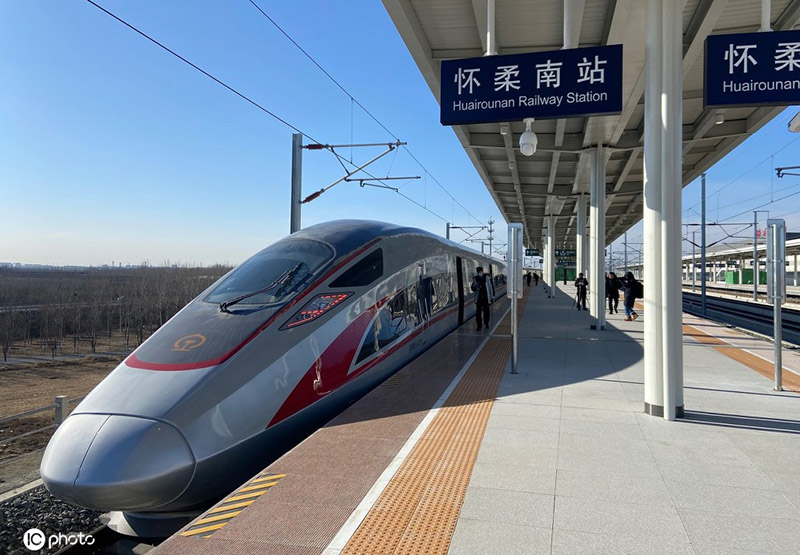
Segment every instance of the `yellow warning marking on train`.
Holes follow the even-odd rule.
[[[240,502],[238,503],[234,503],[222,506],[210,510],[205,514],[213,514],[228,511],[234,509],[246,507],[250,505],[254,502],[254,498],[253,500]]]
[[[194,522],[194,525],[207,524],[213,522],[218,522],[224,520],[229,520],[236,516],[242,512],[242,509],[231,513],[221,514],[201,519]]]
[[[188,530],[182,533],[181,532],[181,536],[187,537],[207,532],[211,531],[215,531],[225,526],[228,522],[220,523],[200,528]]]

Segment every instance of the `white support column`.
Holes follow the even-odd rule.
[[[586,227],[586,197],[584,193],[578,194],[577,208],[576,241],[576,278],[578,273],[582,273],[586,274],[586,259],[588,256],[586,249],[587,228]]]
[[[771,0],[761,0],[761,24],[759,32],[767,32],[772,31],[771,24]]]
[[[495,23],[495,0],[487,0],[487,23],[486,46],[485,56],[492,56],[498,53],[496,44]]]
[[[549,297],[551,298],[555,296],[555,261],[554,252],[555,248],[554,239],[554,216],[546,216],[547,236],[547,257],[548,267],[547,271],[549,291]]]
[[[794,253],[793,260],[793,284],[796,288],[798,285],[798,255]]]
[[[590,237],[589,296],[592,316],[597,330],[605,329],[605,233],[605,208],[606,204],[605,183],[605,153],[602,145],[598,143],[591,159]]]
[[[663,391],[661,314],[662,310],[661,286],[661,183],[662,147],[661,142],[662,36],[661,15],[663,0],[647,0],[646,13],[645,48],[644,158],[643,254],[644,324],[644,392],[645,412],[657,416],[663,416]]]
[[[563,48],[567,49],[572,48],[577,48],[579,44],[579,35],[581,24],[580,19],[584,13],[585,0],[564,0],[563,7]]]
[[[663,2],[663,74],[661,102],[662,116],[662,218],[661,222],[662,298],[662,314],[664,403],[664,418],[671,421],[682,414],[683,398],[682,291],[678,269],[681,261],[682,123],[683,70],[682,63],[682,9],[683,3],[668,0]]]

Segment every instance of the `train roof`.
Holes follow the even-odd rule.
[[[294,233],[285,239],[311,239],[323,241],[333,246],[336,250],[338,256],[354,250],[377,238],[391,237],[404,234],[421,235],[444,242],[447,240],[432,233],[421,229],[383,222],[368,220],[344,219],[320,223]]]
[[[334,247],[337,257],[353,251],[365,245],[375,239],[404,235],[411,235],[422,236],[441,243],[475,257],[488,260],[487,256],[475,250],[425,230],[417,228],[373,220],[342,219],[320,223],[300,230],[281,240],[308,239],[323,241]],[[502,261],[493,260],[494,263],[505,265]]]

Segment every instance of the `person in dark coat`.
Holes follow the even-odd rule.
[[[578,277],[575,281],[576,293],[576,307],[579,311],[580,309],[586,310],[586,302],[589,283],[587,279],[585,278],[583,273],[579,273]]]
[[[479,332],[484,324],[488,330],[490,316],[489,301],[492,296],[492,279],[484,273],[482,267],[476,267],[476,274],[473,278],[471,288],[474,293],[474,298],[476,305],[476,330]]]
[[[624,305],[626,316],[625,321],[631,321],[637,319],[639,316],[634,309],[634,305],[635,303],[637,290],[639,286],[639,283],[631,272],[627,272],[624,277]]]
[[[534,272],[533,275],[534,287],[538,286],[539,279],[539,275],[538,274]]]
[[[529,287],[531,286],[532,274],[531,272],[528,272],[526,276],[527,286]]]
[[[608,301],[609,314],[618,313],[619,293],[622,286],[621,280],[616,276],[614,272],[608,272],[606,279],[605,290]]]

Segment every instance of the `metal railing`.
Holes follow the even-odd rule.
[[[70,404],[74,404],[83,400],[85,396],[72,399],[67,399],[64,395],[56,397],[53,404],[0,418],[0,424],[1,424],[32,416],[52,410],[54,411],[54,423],[50,425],[39,428],[14,436],[0,440],[5,443],[20,439],[49,429],[56,428],[65,420],[69,412],[68,408]]]

